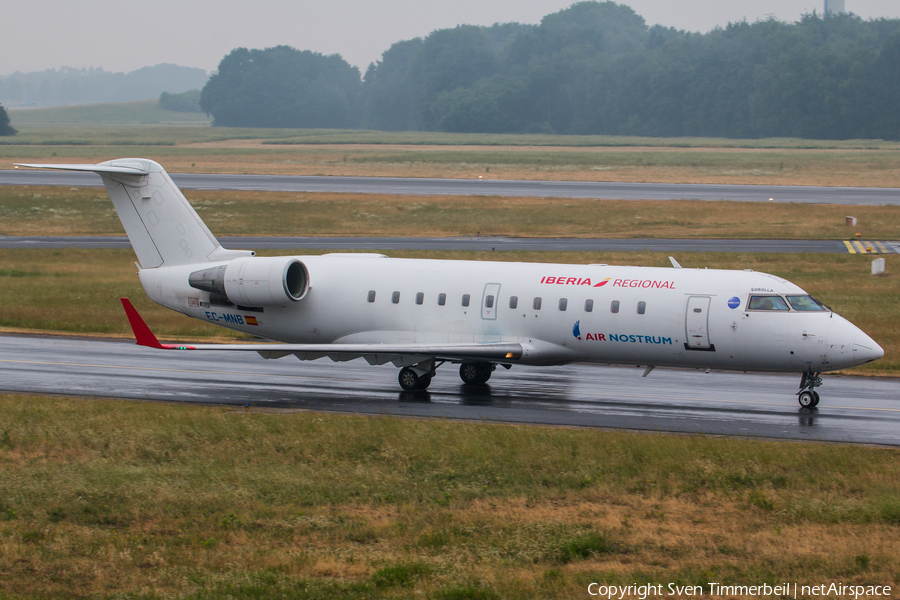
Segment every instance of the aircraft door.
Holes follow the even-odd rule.
[[[483,320],[495,320],[497,317],[497,312],[499,301],[499,294],[500,284],[490,283],[485,286],[481,307],[481,315]]]
[[[711,348],[708,332],[708,315],[711,298],[707,296],[692,296],[688,298],[686,317],[686,329],[687,345],[689,349],[696,350],[706,350]]]

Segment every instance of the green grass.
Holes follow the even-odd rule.
[[[838,205],[688,201],[624,201],[573,199],[477,197],[422,197],[350,194],[188,191],[184,193],[210,228],[218,235],[389,236],[444,236],[491,235],[525,237],[669,238],[804,239],[849,239],[859,232],[865,240],[900,240],[900,206],[859,206],[852,209],[860,224],[852,229],[845,226],[847,207]],[[104,189],[0,186],[0,235],[123,235],[123,230]]]
[[[381,144],[417,145],[560,146],[587,147],[630,147],[634,146],[688,148],[706,147],[719,148],[844,149],[899,149],[900,144],[881,140],[809,140],[792,138],[740,139],[708,138],[657,138],[630,136],[520,134],[466,134],[435,132],[386,132],[367,130],[353,130],[253,128],[214,128],[220,133],[213,139],[228,139],[222,134],[242,138],[248,137],[240,132],[253,132],[251,137],[268,139],[267,144]],[[89,126],[100,125],[171,125],[209,126],[212,119],[201,113],[182,113],[160,109],[158,99],[138,101],[35,109],[10,110],[11,123],[25,135],[33,133],[28,126],[69,125]],[[183,142],[186,131],[174,135]],[[198,139],[188,133],[192,142]]]
[[[364,130],[304,130],[295,136],[266,141],[267,144],[375,144],[462,146],[466,145],[515,146],[619,147],[724,148],[834,149],[900,149],[900,143],[881,140],[810,140],[795,138],[736,139],[691,137],[665,138],[630,136],[539,134],[494,134],[427,132],[387,132]]]
[[[80,125],[84,126],[101,125],[175,125],[208,126],[212,120],[202,113],[187,113],[161,110],[157,99],[126,102],[94,104],[47,108],[9,110],[10,120],[14,127],[41,125]]]
[[[788,443],[320,414],[260,412],[133,402],[0,395],[0,573],[0,597],[207,598],[502,598],[543,599],[580,597],[590,581],[618,584],[715,581],[730,584],[790,581],[900,583],[900,526],[896,518],[900,483],[899,451],[852,446]]]
[[[0,264],[14,266],[16,272],[27,276],[8,275],[0,277],[0,327],[32,330],[131,336],[119,301],[120,297],[129,297],[159,337],[180,341],[217,336],[238,336],[233,332],[193,319],[151,303],[146,296],[135,273],[133,252],[129,250],[36,249],[32,250],[0,250]],[[735,269],[748,268],[781,276],[799,285],[870,334],[885,350],[885,358],[850,371],[857,373],[900,374],[900,278],[892,273],[894,264],[888,259],[888,276],[876,277],[870,276],[870,257],[846,254],[822,255],[795,254],[679,253],[676,257],[684,267]],[[640,252],[581,253],[577,252],[502,252],[386,251],[393,257],[546,262],[586,264],[599,262],[669,267],[668,253]],[[286,251],[280,254],[315,254],[320,252]]]

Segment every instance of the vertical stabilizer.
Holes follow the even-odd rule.
[[[31,167],[94,172],[100,175],[138,259],[143,268],[201,263],[253,255],[247,251],[230,251],[222,247],[162,167],[154,161],[145,159],[118,159],[94,165],[20,165]]]

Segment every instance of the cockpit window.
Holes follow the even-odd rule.
[[[811,296],[807,295],[790,295],[786,298],[794,310],[799,311],[827,311],[828,309],[817,300]]]
[[[779,310],[788,311],[790,310],[787,304],[783,298],[779,296],[751,296],[747,308],[750,310]]]

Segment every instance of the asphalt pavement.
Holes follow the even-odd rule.
[[[516,197],[544,197],[643,200],[675,200],[682,199],[743,201],[845,204],[900,204],[900,188],[888,188],[692,184],[501,180],[485,179],[448,179],[369,177],[352,177],[170,173],[176,184],[183,189],[358,193],[363,194],[393,194],[422,196],[445,195],[470,195]],[[77,187],[101,187],[100,176],[90,173],[17,169],[0,171],[0,185],[27,185],[38,186],[55,185]]]
[[[0,390],[34,393],[223,405],[256,406],[492,422],[521,423],[815,441],[900,445],[900,379],[825,377],[825,385],[819,389],[822,399],[817,409],[800,409],[795,396],[800,376],[732,373],[657,369],[644,379],[641,369],[578,364],[555,367],[514,367],[509,371],[498,369],[485,387],[463,387],[454,364],[442,366],[427,392],[402,392],[397,382],[397,369],[390,366],[373,367],[360,360],[335,364],[326,359],[301,363],[291,356],[268,361],[253,353],[242,354],[153,350],[125,341],[87,340],[59,337],[2,335],[0,339]]]

